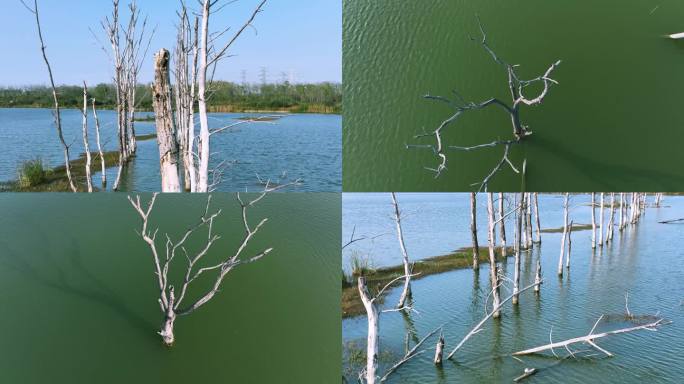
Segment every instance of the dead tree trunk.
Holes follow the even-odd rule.
[[[611,242],[613,240],[614,232],[614,216],[615,202],[615,198],[614,193],[611,193],[610,211],[607,232],[607,242]]]
[[[85,169],[87,190],[88,194],[93,192],[93,186],[91,170],[91,154],[89,145],[88,132],[88,99],[87,86],[84,81],[83,96],[83,105],[82,116],[83,114],[82,133],[86,160]]]
[[[542,280],[541,257],[541,252],[538,257],[537,260],[535,274],[535,285],[534,289],[535,293],[539,293]]]
[[[444,347],[445,347],[445,342],[443,334],[440,334],[440,338],[438,340],[435,351],[434,363],[437,365],[441,365],[442,363]]]
[[[92,106],[93,114],[95,122],[96,134],[96,142],[101,163],[101,169],[102,189],[105,190],[107,182],[106,173],[106,164],[104,155],[101,144],[100,135],[100,127],[99,118],[98,118],[95,104],[95,100],[93,97],[92,102]]]
[[[561,240],[561,244],[560,253],[557,272],[558,276],[562,277],[563,273],[563,264],[565,249],[565,245],[568,229],[569,204],[569,195],[567,192],[564,199],[564,222],[562,235]]]
[[[572,246],[572,237],[571,239],[574,222],[575,221],[570,221],[567,237],[567,244],[568,242],[567,250],[566,265],[566,269],[570,269],[571,252]]]
[[[506,251],[506,240],[505,221],[504,202],[505,198],[503,193],[499,193],[499,218],[498,216],[499,224],[500,237],[501,251],[501,256],[505,258],[507,256]]]
[[[52,96],[54,104],[54,120],[59,140],[63,149],[65,164],[65,169],[70,189],[74,192],[77,192],[77,188],[73,180],[71,172],[70,155],[70,149],[64,138],[62,128],[61,113],[55,83],[51,66],[46,53],[46,48],[42,33],[39,14],[38,1],[34,0],[34,5],[33,10],[27,6],[27,9],[34,14],[40,45],[41,53],[49,75],[50,84],[52,89]]]
[[[592,236],[591,245],[592,249],[596,249],[596,230],[595,209],[595,204],[596,206],[595,198],[595,194],[593,191],[591,194],[591,206],[592,212],[591,210],[592,230]]]
[[[178,163],[179,163],[179,151],[176,130],[173,114],[170,83],[169,64],[170,54],[166,49],[161,49],[155,56],[154,71],[155,69],[155,81],[153,87],[153,103],[155,114],[158,147],[159,151],[161,180],[161,188],[162,192],[181,192],[181,188]]]
[[[229,273],[236,267],[254,262],[269,254],[274,249],[268,248],[249,258],[244,258],[243,253],[253,238],[268,220],[264,218],[255,226],[250,224],[248,218],[248,210],[265,197],[267,193],[287,187],[283,185],[276,188],[266,189],[251,201],[243,201],[239,193],[235,196],[241,208],[242,230],[242,238],[233,254],[224,256],[218,264],[206,266],[201,266],[204,257],[220,237],[214,233],[213,228],[214,219],[221,214],[221,210],[210,213],[211,196],[208,196],[207,203],[204,213],[199,222],[186,231],[177,241],[173,241],[170,236],[166,233],[165,248],[165,255],[161,255],[157,244],[156,237],[158,229],[149,229],[149,219],[158,194],[154,194],[145,208],[139,196],[134,199],[129,196],[129,200],[141,218],[141,227],[138,232],[150,249],[154,265],[159,292],[159,304],[164,317],[161,329],[159,333],[166,345],[170,346],[175,340],[173,331],[176,317],[189,315],[210,301],[219,291],[223,282]],[[182,252],[187,261],[179,297],[175,296],[174,286],[170,280],[175,274],[169,273],[175,256]],[[191,290],[201,295],[192,304],[181,307],[191,284],[206,273],[214,273],[213,282],[202,291]],[[202,248],[195,253],[191,253],[186,250],[186,242],[199,230],[206,231]]]
[[[536,192],[533,194],[534,198],[535,218],[536,226],[536,230],[537,238],[536,242],[541,245],[541,230],[539,212],[538,197],[538,193]]]
[[[619,221],[619,226],[618,226],[620,233],[624,228],[624,208],[625,204],[624,197],[624,193],[620,193],[620,202]]]
[[[499,287],[498,274],[496,259],[494,240],[494,209],[492,192],[487,193],[488,205],[488,245],[490,269],[490,282],[493,289],[492,294],[493,305],[496,309],[493,315],[494,319],[500,317],[499,305],[500,301],[498,287]]]
[[[514,272],[512,305],[518,305],[519,295],[520,272],[521,244],[521,237],[517,235],[516,240],[517,240],[514,264]],[[520,192],[520,204],[518,207],[516,218],[517,233],[522,233],[522,229],[523,215],[525,215],[525,194]]]
[[[471,224],[470,226],[472,238],[473,256],[473,262],[472,260],[474,270],[479,270],[479,248],[477,232],[476,205],[476,193],[471,192],[470,197],[471,219]]]
[[[397,236],[402,254],[402,258],[405,276],[404,287],[396,308],[402,308],[406,306],[406,302],[411,298],[411,288],[410,284],[411,272],[411,267],[407,251],[405,245],[401,222],[401,214],[395,192],[391,193],[394,210],[394,218],[397,232]]]
[[[365,379],[367,384],[375,384],[377,377],[378,358],[379,350],[379,314],[377,306],[375,303],[375,298],[372,298],[366,285],[365,277],[362,276],[358,278],[358,288],[362,302],[366,311],[368,324],[367,338]]]
[[[531,197],[531,193],[527,193],[525,206],[526,208],[526,216],[527,238],[527,242],[528,240],[527,247],[528,249],[532,249],[534,243],[533,239],[532,218],[531,203],[530,205]]]
[[[604,243],[603,239],[604,221],[604,193],[600,193],[600,211],[599,218],[600,216],[599,231],[599,247],[603,247]]]

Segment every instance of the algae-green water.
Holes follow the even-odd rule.
[[[270,218],[246,251],[248,256],[270,246],[274,252],[257,262],[239,267],[230,272],[217,296],[193,314],[176,319],[176,344],[170,349],[163,346],[157,333],[162,320],[152,259],[147,246],[136,233],[141,222],[123,194],[80,195],[62,194],[5,194],[0,199],[0,382],[6,383],[262,383],[318,383],[339,381],[340,342],[339,293],[340,196],[335,194],[274,194],[265,197],[249,214],[253,226],[264,217]],[[177,238],[202,215],[207,199],[203,196],[159,195],[149,224],[159,228],[158,243],[163,252],[164,231]],[[222,237],[207,256],[210,261],[232,253],[242,234],[239,208],[233,194],[214,194],[212,206],[223,211],[213,228]],[[197,249],[206,233],[199,234],[187,247],[189,253]],[[186,261],[181,254],[171,269],[182,272]],[[206,280],[189,293],[194,298],[210,282]]]

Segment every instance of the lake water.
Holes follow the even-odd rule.
[[[525,80],[541,75],[555,60],[563,60],[552,76],[558,81],[540,107],[521,108],[521,118],[534,133],[522,145],[512,148],[511,157],[518,165],[527,157],[527,190],[552,192],[565,191],[684,190],[681,144],[684,140],[684,112],[679,103],[684,97],[684,40],[669,40],[665,35],[684,31],[684,2],[653,0],[632,1],[606,0],[545,1],[432,0],[428,5],[418,1],[398,3],[390,0],[351,0],[343,2],[344,84],[344,183],[346,192],[398,191],[403,192],[471,191],[501,158],[502,148],[449,153],[448,171],[438,179],[423,167],[435,167],[438,158],[427,149],[406,150],[406,143],[431,144],[430,140],[416,141],[412,136],[435,128],[453,112],[447,105],[422,99],[426,93],[450,97],[455,89],[468,101],[480,102],[496,96],[510,103],[506,72],[470,37],[480,38],[476,15],[480,16],[492,48],[510,64],[519,64],[518,72]],[[444,144],[468,146],[513,137],[509,116],[496,107],[466,114],[443,133]],[[490,190],[519,191],[520,179],[509,169],[504,169],[491,181]],[[539,88],[533,86],[527,93],[535,94]]]
[[[0,305],[3,309],[0,318],[0,381],[7,383],[221,383],[330,383],[339,380],[340,331],[339,296],[340,199],[338,194],[272,194],[261,201],[249,215],[253,223],[264,217],[270,218],[246,251],[251,254],[270,245],[275,250],[263,259],[230,272],[217,296],[199,310],[176,321],[176,343],[171,350],[164,347],[157,333],[162,319],[157,301],[158,293],[150,251],[133,229],[139,228],[139,219],[123,194],[98,194],[91,196],[67,194],[1,194],[0,204]],[[159,196],[150,223],[176,237],[197,220],[207,202],[203,196]],[[207,256],[207,263],[233,250],[242,234],[239,209],[232,194],[214,194],[213,206],[224,210],[213,227],[222,237]],[[200,244],[191,241],[188,252]],[[184,269],[183,260],[174,267]],[[206,287],[207,280],[194,288]]]
[[[591,231],[573,232],[572,262],[570,271],[562,281],[555,274],[558,259],[561,233],[542,234],[542,245],[522,258],[522,286],[533,282],[536,259],[540,256],[545,280],[539,300],[531,291],[522,295],[518,310],[505,305],[501,321],[490,321],[458,351],[454,361],[446,361],[439,370],[432,363],[436,339],[429,340],[425,345],[430,351],[413,359],[393,375],[389,383],[449,382],[470,383],[510,382],[527,367],[542,368],[540,372],[525,381],[531,383],[561,382],[566,383],[680,383],[684,373],[684,307],[683,254],[679,245],[684,239],[683,226],[658,224],[659,220],[684,217],[684,198],[666,196],[661,208],[648,208],[640,223],[616,234],[613,242],[601,251],[591,252]],[[413,329],[421,337],[445,322],[446,351],[450,351],[483,316],[484,291],[489,291],[488,265],[483,265],[479,275],[468,269],[437,274],[415,281],[412,285],[415,312],[408,319],[397,313],[381,314],[380,327],[381,373],[403,354],[404,337],[408,329]],[[400,195],[399,201],[407,211],[422,208],[421,212],[408,217],[404,226],[408,252],[414,259],[444,253],[455,248],[470,245],[468,195]],[[551,327],[554,341],[586,335],[601,314],[624,314],[625,293],[629,293],[629,308],[633,314],[659,314],[674,323],[653,332],[643,331],[601,339],[598,344],[614,354],[613,358],[568,359],[557,365],[556,360],[546,357],[523,357],[524,364],[511,358],[509,353],[548,343]],[[389,230],[389,195],[375,195],[365,199],[362,195],[344,194],[344,233],[349,233],[352,222],[357,222],[357,235]],[[539,195],[542,227],[562,226],[562,195]],[[367,328],[365,316],[343,319],[343,344],[364,349]],[[400,254],[393,236],[377,238],[374,250],[377,265],[400,264]],[[589,196],[573,196],[571,218],[580,223],[590,223]],[[352,382],[360,367],[344,362],[345,375]],[[630,326],[623,322],[603,322],[600,331]],[[391,305],[397,302],[401,288],[390,290],[385,302]],[[503,266],[506,274],[512,278],[513,258]],[[367,217],[349,219],[352,212]],[[484,197],[478,207],[484,212]],[[566,350],[556,350],[562,356]],[[371,218],[383,214],[385,218]]]
[[[283,118],[274,123],[262,123],[246,124],[231,132],[226,132],[212,137],[213,166],[225,160],[233,164],[224,172],[222,182],[218,187],[218,191],[233,191],[258,190],[257,174],[263,179],[279,180],[285,172],[286,176],[285,182],[301,178],[305,182],[293,190],[309,192],[341,192],[341,117],[337,115],[295,114]],[[22,161],[40,157],[50,166],[64,164],[62,150],[55,130],[51,109],[0,109],[0,139],[3,149],[0,155],[0,182],[17,178],[17,167]],[[122,191],[159,191],[160,185],[158,152],[156,140],[139,141],[137,155],[130,165],[122,181]],[[62,114],[65,140],[72,145],[72,158],[83,152],[82,131],[82,114],[76,110],[64,110]],[[115,111],[102,110],[97,112],[101,123],[102,142],[106,150],[117,150]],[[210,128],[218,128],[235,122],[242,116],[260,116],[258,114],[212,113],[210,117]],[[136,134],[141,135],[155,132],[154,122],[136,122]],[[90,130],[91,150],[96,150],[94,124],[91,113]],[[110,187],[116,177],[116,167],[107,170]],[[94,174],[95,182],[99,184],[99,174]]]

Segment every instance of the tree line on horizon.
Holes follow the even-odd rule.
[[[302,84],[292,84],[288,82],[259,84],[242,84],[224,81],[216,81],[211,86],[212,96],[210,100],[210,107],[219,111],[270,110],[288,110],[292,112],[318,112],[337,113],[341,112],[342,96],[341,84],[329,82]],[[50,108],[53,102],[52,90],[49,86],[38,85],[23,87],[0,87],[0,107],[35,107]],[[101,109],[113,109],[116,105],[116,92],[114,84],[102,84],[90,88],[89,92],[96,101],[97,107]],[[80,108],[83,96],[83,90],[81,86],[62,85],[57,87],[61,105],[67,108]],[[152,111],[152,101],[150,87],[146,85],[137,85],[139,95],[141,95],[138,106],[139,110]]]

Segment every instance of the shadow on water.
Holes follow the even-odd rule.
[[[66,258],[61,258],[50,251],[46,254],[32,256],[43,256],[35,262],[30,262],[24,251],[13,249],[11,245],[7,243],[2,244],[4,252],[0,255],[0,259],[4,265],[20,273],[31,280],[45,287],[56,290],[69,295],[90,301],[108,308],[117,314],[150,341],[157,340],[152,330],[156,329],[156,325],[152,323],[136,312],[129,308],[127,301],[101,280],[84,265],[81,252],[75,241],[72,241],[66,253]],[[47,238],[37,239],[37,241],[47,241]],[[40,235],[41,231],[37,231],[34,235]]]

